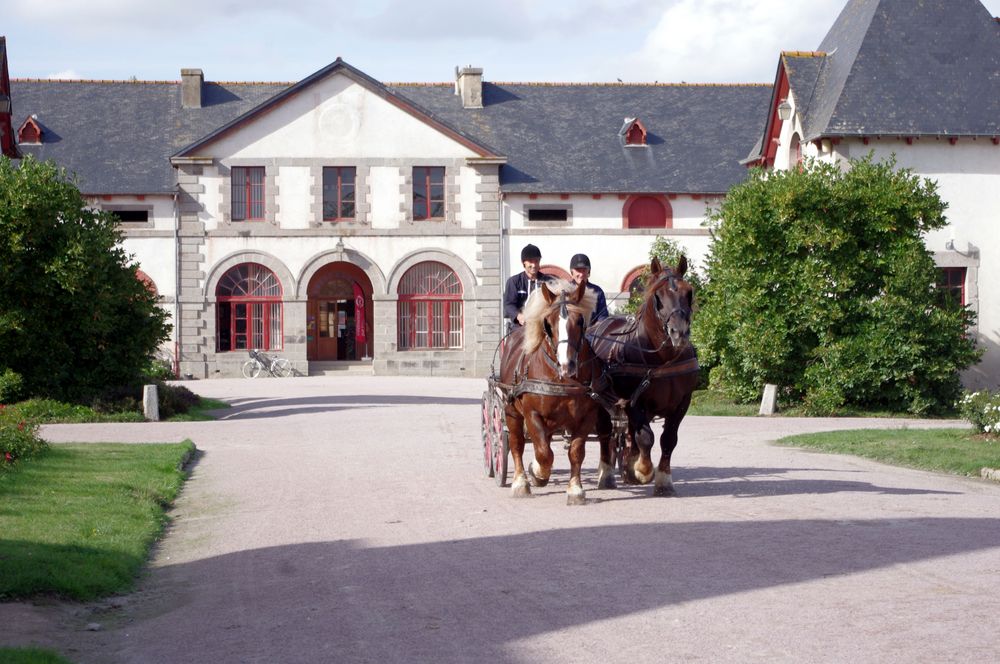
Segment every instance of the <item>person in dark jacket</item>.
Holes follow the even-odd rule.
[[[507,282],[504,293],[504,317],[510,320],[512,325],[523,325],[522,309],[529,295],[544,282],[549,281],[551,277],[540,272],[541,253],[538,247],[532,244],[528,244],[521,250],[521,260],[524,271],[510,277]]]
[[[602,288],[590,282],[589,278],[591,270],[591,265],[589,257],[585,254],[580,253],[573,256],[570,263],[570,274],[575,283],[580,284],[581,282],[586,283],[586,287],[597,294],[597,303],[591,318],[591,324],[603,319],[609,317],[605,294]]]

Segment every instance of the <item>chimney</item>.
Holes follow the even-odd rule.
[[[199,69],[188,69],[186,68],[181,70],[181,86],[182,108],[202,108],[202,103],[203,70]]]
[[[460,95],[462,99],[463,108],[483,108],[482,95],[482,68],[474,68],[470,65],[463,68],[456,68],[456,93]]]

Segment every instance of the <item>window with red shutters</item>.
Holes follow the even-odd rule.
[[[265,215],[265,167],[232,167],[231,172],[232,210],[231,221],[263,220]]]
[[[636,195],[630,197],[623,206],[624,227],[629,228],[672,228],[672,212],[665,197],[661,195]]]

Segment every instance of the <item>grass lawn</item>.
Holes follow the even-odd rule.
[[[692,402],[686,414],[700,416],[756,416],[759,411],[759,404],[738,404],[731,401],[716,391],[705,389],[695,390],[692,396]]]
[[[83,601],[129,590],[168,520],[164,511],[176,497],[187,475],[181,466],[194,453],[194,444],[189,441],[172,444],[57,444],[40,457],[19,464],[15,469],[0,474],[0,600],[54,595]]]
[[[71,664],[70,661],[51,651],[35,648],[10,648],[0,647],[0,661],[4,664]]]
[[[121,422],[145,422],[142,412],[131,411],[112,413],[99,412],[87,406],[67,403],[49,399],[32,399],[10,405],[11,412],[43,424],[68,423]],[[229,408],[229,404],[223,401],[199,397],[198,403],[190,408],[187,413],[180,413],[164,419],[164,421],[203,421],[215,419],[207,411]]]
[[[1000,468],[1000,439],[985,437],[968,429],[904,429],[900,430],[854,430],[796,435],[780,439],[777,444],[813,449],[827,452],[856,455],[890,464],[963,475],[979,476],[982,467]]]
[[[229,403],[219,400],[202,397],[199,397],[199,403],[191,408],[187,413],[182,413],[169,417],[164,421],[206,421],[216,419],[212,416],[206,411],[226,409],[231,407]]]
[[[692,400],[687,414],[701,416],[759,416],[760,401],[747,404],[736,403],[726,397],[718,391],[707,389],[698,389],[692,395]],[[855,408],[845,408],[836,413],[836,417],[908,418],[919,417],[909,413],[900,413],[885,411],[862,410]],[[776,417],[806,417],[810,416],[801,405],[784,405],[779,402]],[[945,417],[959,417],[958,413],[951,413]]]

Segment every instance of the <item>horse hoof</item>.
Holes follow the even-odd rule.
[[[567,506],[585,505],[586,503],[585,493],[581,492],[577,494],[567,494]]]
[[[598,475],[597,489],[601,490],[608,489],[616,489],[617,487],[613,468],[602,461],[599,466]]]
[[[523,476],[520,476],[512,483],[511,492],[512,497],[517,498],[523,498],[531,496],[530,486]]]
[[[535,487],[545,487],[548,483],[548,478],[542,479],[537,476],[534,471],[534,462],[527,467],[526,471],[531,485]]]
[[[658,486],[654,488],[653,496],[657,497],[676,497],[676,491],[672,485],[668,485],[664,486]]]

